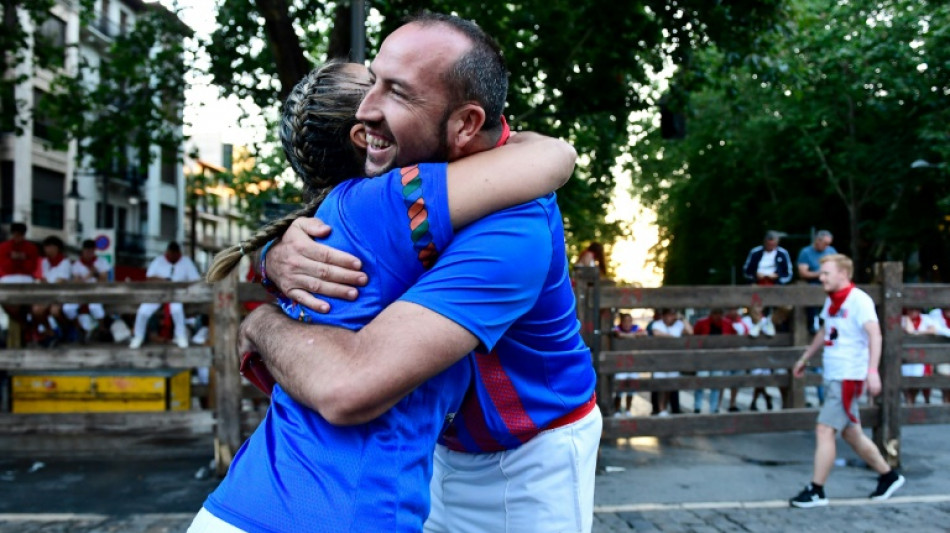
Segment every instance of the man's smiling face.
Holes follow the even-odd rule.
[[[428,24],[410,23],[396,30],[384,41],[370,68],[373,84],[357,112],[357,119],[365,124],[368,145],[365,171],[367,175],[378,175],[391,169],[425,161],[444,161],[448,160],[449,148],[445,126],[447,118],[456,105],[444,76],[456,62],[472,46],[466,37],[445,24]]]

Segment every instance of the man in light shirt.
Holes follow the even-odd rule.
[[[766,234],[762,245],[753,248],[748,255],[743,268],[743,274],[749,280],[758,285],[784,285],[790,282],[792,278],[792,265],[789,253],[778,244],[780,236],[778,232],[770,230]]]
[[[88,239],[82,242],[80,258],[72,263],[71,276],[73,281],[90,283],[107,282],[111,266],[106,260],[96,254],[96,246],[94,240]],[[70,303],[63,305],[63,313],[67,319],[74,321],[78,319],[78,323],[87,337],[96,328],[96,321],[102,321],[105,317],[105,312],[101,303],[91,303],[87,305],[88,311],[84,313],[80,304]]]
[[[146,273],[146,281],[162,281],[185,282],[197,281],[202,278],[191,259],[182,255],[178,242],[169,242],[165,253],[152,261]],[[140,347],[145,339],[149,318],[160,309],[162,304],[154,303],[142,303],[138,309],[130,348],[136,349]],[[169,303],[169,310],[174,326],[174,343],[181,348],[188,348],[188,338],[183,307],[182,303]]]

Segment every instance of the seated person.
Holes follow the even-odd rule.
[[[78,282],[95,283],[103,283],[108,282],[108,278],[111,267],[107,261],[96,254],[96,246],[93,240],[87,239],[82,242],[80,258],[72,263],[71,272],[71,279]],[[63,304],[63,313],[67,319],[80,326],[87,339],[97,327],[97,323],[105,318],[105,312],[101,303],[91,303],[86,305],[74,304]]]
[[[61,283],[71,281],[71,261],[64,256],[63,251],[64,246],[62,240],[54,235],[44,239],[42,246],[44,255],[39,264],[38,277],[42,283]],[[31,311],[35,337],[41,345],[50,347],[56,344],[61,338],[60,325],[65,323],[61,304],[34,304]]]

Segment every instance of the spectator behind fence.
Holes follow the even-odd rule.
[[[929,314],[934,323],[938,335],[945,337],[950,337],[950,308],[941,309],[937,308],[932,310]],[[937,374],[944,376],[950,376],[950,363],[941,363],[936,365],[935,370]],[[950,387],[942,388],[942,399],[943,403],[950,403]]]
[[[771,230],[765,233],[763,244],[751,249],[743,266],[743,273],[746,278],[757,285],[786,285],[792,278],[791,261],[787,250],[779,246],[780,234]]]
[[[61,239],[55,236],[45,238],[42,244],[43,256],[40,261],[37,276],[42,283],[63,283],[71,280],[71,262],[63,253],[64,245]],[[52,304],[34,304],[31,310],[34,332],[34,337],[39,344],[46,347],[52,347],[62,339],[62,328],[65,324],[65,319],[62,312],[62,304],[56,303]]]
[[[34,283],[40,255],[36,246],[25,238],[27,231],[27,226],[19,222],[13,222],[10,227],[10,238],[0,244],[0,283]],[[27,317],[29,310],[29,306],[18,304],[4,304],[3,309],[9,318],[7,348],[18,348],[22,346],[22,338],[27,329]]]
[[[824,322],[805,351],[795,364],[793,370],[796,378],[802,378],[807,360],[823,349],[824,378],[827,398],[818,415],[812,481],[799,494],[790,500],[790,506],[804,508],[828,505],[824,487],[836,457],[836,432],[841,432],[843,438],[868,465],[879,474],[877,487],[870,495],[871,500],[885,500],[904,484],[904,478],[889,466],[874,443],[864,434],[860,421],[858,400],[866,383],[870,397],[881,393],[881,382],[879,372],[882,344],[881,332],[873,301],[870,296],[852,283],[853,264],[850,258],[839,253],[821,258],[820,277],[823,288],[828,294],[820,315]]]
[[[601,277],[606,277],[607,271],[607,263],[603,246],[600,242],[593,241],[578,256],[575,266],[591,267],[597,266]]]
[[[923,314],[921,308],[912,307],[904,309],[902,320],[902,326],[906,335],[937,335],[937,327],[931,316]],[[901,373],[903,377],[922,377],[932,374],[932,367],[923,363],[911,363],[901,365]],[[931,391],[929,388],[905,388],[904,392],[907,403],[911,405],[915,404],[918,394],[922,394],[925,403],[930,404]]]
[[[648,335],[646,330],[633,323],[633,316],[629,313],[621,313],[619,316],[619,322],[612,328],[612,334],[618,338],[634,338]],[[614,399],[615,416],[625,414],[632,415],[632,410],[633,398],[635,393],[631,392],[616,392]],[[615,375],[615,380],[629,379],[635,377],[637,373],[632,373],[622,372]]]
[[[708,316],[698,320],[693,327],[693,334],[698,335],[736,335],[731,321],[725,318],[722,308],[713,308]],[[709,413],[715,413],[719,412],[721,389],[709,389]],[[701,413],[705,389],[695,389],[694,394],[694,413]],[[726,375],[724,371],[718,370],[711,371],[703,370],[697,372],[697,376],[702,377]]]
[[[693,329],[688,323],[681,319],[673,309],[663,309],[660,313],[660,319],[651,322],[650,329],[653,336],[662,337],[679,337],[693,334]],[[654,407],[658,416],[669,416],[671,407],[675,413],[677,411],[671,403],[671,398],[678,395],[680,391],[661,391],[657,393]],[[679,371],[653,372],[653,378],[671,378],[680,376]]]
[[[762,305],[754,305],[748,309],[748,314],[742,318],[748,332],[749,337],[756,338],[760,336],[772,337],[776,333],[770,317],[765,317]],[[754,411],[758,410],[757,403],[759,396],[764,397],[767,409],[771,410],[773,407],[772,399],[764,387],[755,387],[749,409]],[[750,371],[750,375],[769,375],[772,373],[771,369],[757,368]]]
[[[180,245],[176,242],[169,242],[164,254],[155,258],[150,264],[146,273],[146,281],[162,281],[185,282],[199,281],[201,277],[196,267],[190,258],[182,256]],[[132,338],[129,347],[133,349],[140,348],[144,341],[148,327],[148,322],[152,315],[161,308],[163,304],[153,303],[142,303],[139,307],[137,314]],[[174,327],[174,343],[181,348],[188,348],[188,338],[183,305],[179,303],[168,303],[168,308]]]
[[[107,283],[111,266],[107,261],[96,254],[96,246],[94,241],[87,239],[82,242],[79,260],[72,262],[71,273],[71,279],[78,282],[95,283]],[[85,305],[70,303],[63,305],[63,313],[67,319],[80,327],[87,339],[98,326],[98,322],[104,321],[105,312],[101,303],[92,303]]]

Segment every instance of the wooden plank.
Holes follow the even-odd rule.
[[[901,410],[901,418],[902,424],[912,425],[931,424],[950,424],[950,404],[943,404],[922,405],[908,406],[903,406]]]
[[[901,388],[903,390],[916,388],[917,389],[927,389],[931,388],[946,389],[950,390],[950,376],[932,375],[934,376],[916,377],[902,377]]]
[[[901,360],[905,363],[922,363],[933,364],[950,362],[950,344],[913,344],[909,345],[905,342],[902,347]],[[905,340],[912,336],[908,335],[904,335]]]
[[[270,399],[264,393],[249,383],[242,382],[241,389],[241,399]],[[205,398],[213,394],[212,388],[208,385],[200,384],[191,384],[191,396],[198,398]]]
[[[673,378],[636,378],[614,379],[614,385],[617,392],[666,391],[708,389],[724,389],[732,387],[748,388],[757,387],[785,387],[789,385],[789,374],[753,375],[747,375],[723,376],[684,376]]]
[[[7,303],[36,304],[69,302],[80,303],[125,304],[151,302],[209,303],[213,300],[211,286],[203,282],[190,283],[180,282],[121,282],[113,283],[11,284],[0,284],[0,301]]]
[[[213,365],[215,394],[214,395],[217,420],[215,431],[215,462],[218,475],[224,475],[234,455],[242,443],[241,426],[241,382],[237,355],[235,351],[240,323],[240,314],[237,293],[237,272],[235,269],[223,280],[214,285],[214,304],[212,321],[214,328],[214,351],[215,355]]]
[[[0,453],[6,458],[14,458],[35,459],[39,457],[67,460],[76,460],[80,458],[101,459],[105,457],[112,459],[137,459],[166,460],[180,458],[192,458],[211,454],[213,442],[209,427],[208,433],[197,435],[153,434],[145,433],[137,435],[41,435],[0,435]]]
[[[707,435],[728,435],[810,430],[815,428],[818,409],[789,409],[779,411],[678,415],[667,417],[657,417],[605,418],[602,439],[613,439],[643,436],[670,437],[688,435],[692,436]],[[879,416],[879,409],[875,406],[864,406],[859,410],[864,427],[876,426]]]
[[[891,467],[898,467],[900,463],[901,383],[901,364],[903,333],[901,322],[902,309],[904,305],[903,294],[903,265],[898,262],[882,262],[883,281],[880,294],[883,298],[879,319],[883,335],[882,360],[879,369],[882,382],[882,393],[880,398],[882,423],[874,430],[874,441]]]
[[[100,368],[121,369],[141,368],[146,369],[207,367],[211,365],[212,355],[210,347],[198,346],[183,349],[173,345],[145,345],[139,349],[130,349],[124,345],[85,346],[51,349],[26,349],[0,350],[0,368],[14,371],[19,370],[40,370],[95,369]]]
[[[677,350],[636,351],[618,352],[603,352],[600,357],[601,373],[657,371],[688,371],[768,368],[791,368],[804,349],[800,347],[780,347],[778,348],[761,348],[681,351]]]
[[[920,307],[925,309],[935,307],[946,307],[950,299],[950,284],[907,284],[903,286],[903,298],[906,306],[911,307]]]
[[[654,350],[675,350],[762,347],[780,347],[793,345],[791,334],[782,333],[771,337],[760,336],[756,338],[734,335],[695,335],[676,338],[672,337],[649,337],[621,338],[611,337],[611,351]]]
[[[795,284],[795,285],[764,287],[751,285],[739,286],[671,286],[656,288],[624,287],[603,287],[600,305],[605,308],[626,309],[655,309],[668,307],[676,309],[722,307],[747,307],[755,305],[772,306],[821,306],[826,296],[819,285]],[[875,298],[874,294],[880,292],[872,288],[868,292]]]
[[[238,284],[237,292],[239,301],[242,302],[252,302],[256,301],[267,302],[274,301],[275,297],[269,293],[258,283],[253,283],[243,282]]]
[[[215,419],[210,411],[169,411],[165,412],[69,413],[35,414],[0,414],[0,435],[92,435],[101,434],[124,435],[152,435],[172,434],[182,436],[210,434]]]

